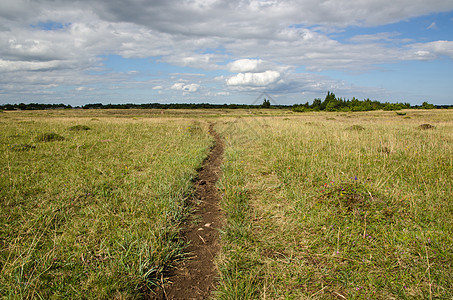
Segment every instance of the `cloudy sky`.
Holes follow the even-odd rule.
[[[0,5],[0,103],[34,102],[79,105],[90,103],[182,103],[251,103],[265,90],[278,104],[288,104],[310,102],[316,97],[324,98],[328,90],[343,98],[369,98],[380,101],[420,103],[453,104],[453,0],[178,0],[1,0]]]

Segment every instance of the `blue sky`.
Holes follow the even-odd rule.
[[[252,103],[264,90],[279,104],[309,103],[315,98],[324,98],[328,90],[343,98],[368,98],[385,102],[408,102],[415,105],[426,101],[436,104],[453,104],[453,0],[437,0],[428,1],[414,0],[277,0],[189,0],[185,1],[165,0],[142,1],[136,0],[111,1],[105,0],[41,1],[8,0],[0,2],[0,103],[64,103],[76,106],[91,103],[184,103]]]

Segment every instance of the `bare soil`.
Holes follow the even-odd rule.
[[[215,288],[217,272],[214,263],[214,259],[220,248],[219,239],[219,229],[223,226],[225,218],[220,208],[220,193],[215,185],[221,174],[220,166],[222,162],[224,149],[223,141],[213,128],[214,124],[210,123],[209,132],[215,138],[215,143],[208,156],[203,163],[202,167],[198,172],[198,176],[195,182],[195,195],[192,200],[195,210],[192,216],[185,221],[183,232],[183,239],[190,243],[186,250],[188,258],[179,263],[174,269],[170,270],[169,279],[170,283],[165,285],[160,293],[152,298],[157,299],[207,299]]]

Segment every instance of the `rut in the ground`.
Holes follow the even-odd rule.
[[[173,271],[169,279],[171,284],[165,286],[159,299],[207,299],[215,287],[217,272],[213,261],[220,248],[219,241],[219,230],[222,226],[225,218],[220,208],[220,196],[218,190],[215,185],[221,173],[220,168],[223,158],[224,144],[220,137],[214,130],[214,124],[211,123],[208,130],[215,140],[215,143],[208,156],[203,163],[202,168],[199,172],[195,185],[195,195],[193,202],[195,209],[194,215],[185,222],[183,232],[183,238],[190,243],[186,250],[189,255],[189,257],[178,265]]]

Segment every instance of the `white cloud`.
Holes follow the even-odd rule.
[[[434,0],[429,1],[421,0],[384,0],[377,2],[373,0],[352,1],[344,0],[329,1],[305,0],[298,1],[290,0],[269,1],[255,0],[205,1],[201,4],[197,1],[155,0],[145,5],[140,1],[127,0],[123,1],[87,1],[82,1],[91,7],[102,19],[112,22],[125,22],[138,24],[167,33],[200,36],[239,37],[237,36],[263,37],[279,28],[294,24],[333,26],[345,27],[355,25],[377,26],[409,19],[416,16],[439,12],[450,11],[453,7],[452,1]]]
[[[177,50],[172,54],[166,56],[160,60],[162,61],[182,66],[201,69],[206,70],[216,70],[222,68],[217,64],[223,62],[227,58],[225,55],[211,54],[202,54],[183,52],[178,52]]]
[[[288,71],[291,67],[287,65],[280,65],[259,59],[240,59],[227,64],[227,68],[230,72],[237,73],[262,73],[266,71],[272,70],[281,73]]]
[[[19,71],[43,71],[48,70],[55,69],[59,67],[59,61],[11,61],[0,59],[0,71],[6,72]]]
[[[431,60],[436,58],[440,56],[445,56],[453,58],[453,41],[434,41],[436,42],[423,43],[419,43],[413,44],[408,46],[410,50],[405,59],[410,60],[425,60],[429,59]]]
[[[17,15],[16,19],[32,23],[44,22],[51,20],[68,23],[64,30],[47,31],[30,28],[8,19],[7,24],[12,24],[11,30],[0,31],[0,57],[17,61],[44,61],[59,60],[70,68],[76,65],[82,69],[92,67],[97,55],[107,52],[118,54],[126,58],[160,56],[162,61],[182,66],[213,70],[222,68],[222,63],[227,59],[238,57],[260,57],[264,59],[239,59],[228,65],[230,71],[239,73],[262,72],[275,68],[268,65],[269,61],[278,61],[292,66],[302,64],[313,70],[323,70],[328,68],[345,69],[367,68],[370,63],[390,62],[402,56],[401,51],[390,51],[375,43],[379,41],[388,41],[393,36],[383,34],[375,36],[359,36],[354,39],[362,43],[373,43],[372,47],[344,45],[323,34],[305,28],[287,27],[295,24],[331,26],[344,26],[367,23],[383,24],[406,19],[417,14],[453,9],[453,4],[440,1],[403,0],[398,2],[385,0],[378,6],[385,9],[376,10],[376,3],[370,0],[355,2],[337,0],[319,5],[318,1],[308,0],[295,2],[290,0],[272,1],[190,1],[176,6],[173,0],[158,0],[144,5],[131,0],[121,2],[101,0],[57,3],[44,0],[35,9],[36,15],[31,18],[25,1],[6,0],[2,2],[8,15]],[[214,49],[222,47],[229,54],[200,53],[200,49]],[[86,8],[82,9],[81,2]]]
[[[400,33],[394,32],[380,32],[382,33],[372,34],[357,35],[349,39],[350,41],[355,42],[362,43],[377,42],[381,41],[390,42],[395,41],[395,38],[400,35]]]
[[[96,89],[92,88],[81,86],[82,87],[78,87],[75,89],[77,92],[88,91],[92,91]]]
[[[453,57],[453,41],[449,41],[444,40],[440,41],[436,41],[428,43],[424,46],[433,49],[434,52],[439,54],[442,55],[446,55],[451,57],[452,59]]]
[[[235,72],[239,73],[244,72],[260,72],[264,71],[263,68],[263,61],[260,59],[240,59],[228,64],[228,67],[231,72]]]
[[[434,22],[433,22],[426,28],[429,29],[438,29],[437,24]]]
[[[266,40],[256,39],[241,40],[231,44],[226,47],[233,55],[252,56],[256,56],[260,57],[265,61],[279,62],[288,66],[293,66],[304,65],[308,70],[319,71],[328,69],[361,70],[369,69],[372,64],[388,63],[399,59],[402,55],[402,51],[397,48],[392,48],[374,42],[370,42],[358,44],[343,44],[323,34],[306,29],[300,28],[289,28],[278,33],[271,39]],[[272,69],[282,72],[285,71],[253,60],[246,63],[235,64],[235,61],[228,66],[238,70],[242,68],[254,69],[256,64],[256,71],[260,71]]]
[[[227,85],[232,86],[260,86],[264,87],[277,81],[280,77],[280,73],[276,71],[269,70],[261,73],[240,73],[232,77],[227,80]]]
[[[172,85],[171,89],[176,90],[178,90],[186,92],[197,92],[201,85],[193,83],[189,84],[185,84],[181,82],[179,82]]]
[[[155,86],[151,88],[154,90],[159,90],[163,89],[163,86]]]

